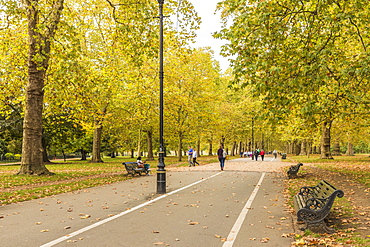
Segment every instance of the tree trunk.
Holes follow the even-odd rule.
[[[178,132],[178,151],[179,155],[178,156],[178,161],[182,161],[182,144],[183,136],[183,132],[179,131],[181,132]]]
[[[301,144],[301,147],[299,155],[307,155],[307,141],[305,140],[303,140]]]
[[[141,130],[140,128],[139,133],[137,147],[137,152],[138,156],[142,156],[141,153],[141,141],[142,135]]]
[[[53,174],[47,169],[43,163],[42,130],[42,118],[45,74],[47,70],[50,56],[50,46],[58,25],[63,7],[64,0],[59,0],[55,1],[48,15],[48,19],[44,20],[45,29],[43,31],[39,21],[40,4],[35,0],[23,1],[26,6],[28,25],[29,50],[28,57],[28,83],[26,89],[26,99],[24,116],[23,131],[22,157],[20,169],[17,174],[38,175],[49,175]]]
[[[346,154],[348,156],[354,156],[353,144],[349,142],[348,142]]]
[[[234,156],[235,156],[235,150],[237,149],[236,144],[237,146],[236,141],[234,141],[232,147],[231,154],[229,155]]]
[[[92,158],[90,162],[96,163],[103,162],[103,161],[101,158],[101,146],[102,128],[102,123],[101,121],[96,119],[94,123],[94,130],[93,145]]]
[[[340,143],[341,142],[337,141],[334,143],[334,147],[333,156],[341,156],[340,149]]]
[[[153,149],[152,135],[152,131],[151,130],[147,130],[146,132],[147,134],[147,139],[148,151],[148,155],[147,160],[154,160]]]
[[[202,156],[201,155],[201,153],[200,149],[201,143],[200,138],[198,138],[197,145],[197,149],[196,149],[198,152],[198,157]]]
[[[211,156],[213,155],[212,148],[213,148],[212,144],[212,140],[208,140],[209,144],[209,148],[208,155]]]
[[[85,150],[83,149],[80,150],[81,154],[81,160],[87,160],[87,154]]]
[[[43,155],[43,163],[51,163],[51,162],[48,158],[46,143],[45,139],[42,135],[42,139]]]
[[[330,142],[331,140],[330,133],[332,122],[331,120],[327,120],[322,124],[322,128],[321,147],[321,152],[320,159],[333,159],[330,149]]]

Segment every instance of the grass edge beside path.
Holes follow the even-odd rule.
[[[130,176],[126,176],[127,173],[122,163],[136,161],[136,158],[122,157],[111,158],[109,157],[103,157],[104,163],[90,163],[89,160],[85,161],[77,160],[68,160],[65,162],[59,160],[51,163],[53,164],[45,164],[50,171],[56,174],[52,176],[37,176],[15,175],[19,168],[19,164],[6,165],[0,166],[0,174],[2,182],[0,185],[0,205],[5,205],[13,203],[26,201],[78,190],[127,180],[133,178]],[[187,166],[188,164],[187,157],[182,157],[182,161],[178,161],[178,157],[166,157],[165,161],[166,167]],[[202,156],[197,159],[202,165],[217,162],[217,156]],[[153,175],[155,173],[158,162],[157,157],[152,161],[145,162],[150,164]]]

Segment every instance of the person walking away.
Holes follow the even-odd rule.
[[[195,166],[195,164],[198,164],[198,166],[201,165],[197,162],[198,154],[198,153],[194,148],[192,157],[193,161],[193,165]]]
[[[259,151],[259,149],[256,149],[254,153],[255,159],[255,161],[258,161]]]
[[[221,144],[220,147],[217,152],[218,158],[220,162],[220,167],[222,172],[224,168],[224,165],[226,157],[225,153],[226,153],[223,148]]]
[[[273,153],[275,160],[277,157],[277,151],[275,150],[274,149]]]
[[[189,167],[194,166],[195,166],[192,161],[193,155],[194,150],[193,149],[190,145],[189,148],[189,149],[187,153],[188,153],[188,157]]]
[[[263,148],[260,152],[261,158],[263,162],[264,160],[265,150],[264,152]]]

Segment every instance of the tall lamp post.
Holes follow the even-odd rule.
[[[157,194],[166,194],[166,173],[164,161],[165,152],[164,143],[164,120],[163,122],[164,116],[163,112],[164,104],[163,81],[164,77],[163,60],[163,17],[164,19],[163,12],[163,6],[164,0],[157,0],[159,4],[159,9],[160,31],[160,38],[159,36],[160,44],[159,54],[160,60],[159,68],[160,90],[160,141],[159,156],[158,160],[159,162],[157,168]]]

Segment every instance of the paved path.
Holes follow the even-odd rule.
[[[37,200],[0,207],[0,230],[2,238],[2,246],[98,246],[172,246],[187,247],[268,246],[289,246],[292,239],[281,237],[294,231],[291,216],[284,207],[284,198],[282,194],[284,176],[279,172],[280,168],[289,164],[275,160],[260,162],[245,158],[226,162],[224,171],[220,172],[217,163],[196,167],[172,168],[167,170],[167,195],[156,195],[156,176],[147,176],[105,186],[97,187]]]

